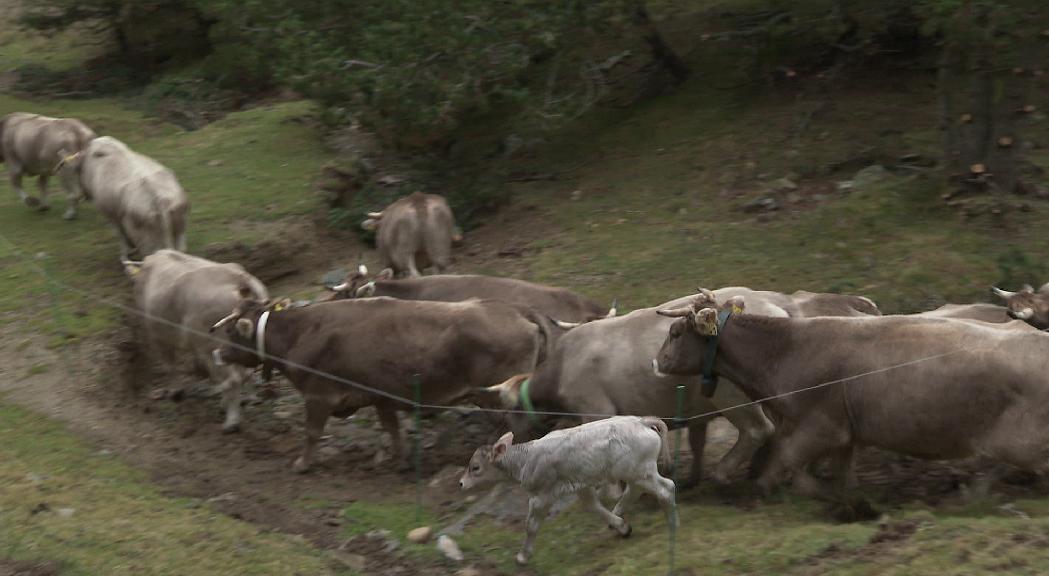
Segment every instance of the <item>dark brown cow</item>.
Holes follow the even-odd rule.
[[[569,290],[510,278],[475,275],[436,275],[395,280],[390,269],[385,270],[371,280],[367,280],[367,267],[360,266],[346,277],[346,281],[332,289],[335,293],[332,299],[366,298],[371,297],[390,297],[406,300],[423,300],[447,302],[456,302],[475,298],[485,300],[499,300],[512,304],[526,307],[566,323],[579,323],[616,316],[615,304],[611,309],[605,309],[596,303]]]
[[[717,310],[709,307],[696,311],[690,307],[666,312],[680,317],[672,325],[655,363],[660,372],[692,376],[702,372],[708,340],[717,334],[719,344],[712,371],[734,381],[752,400],[764,399],[780,418],[772,458],[759,484],[768,491],[790,470],[797,488],[810,495],[836,498],[843,495],[854,447],[872,446],[921,458],[950,459],[980,456],[1038,472],[1049,471],[1049,337],[1037,331],[1001,329],[1000,325],[916,315],[856,318],[767,318],[735,314],[719,327]],[[832,493],[809,473],[806,466],[823,456],[833,459],[838,489]]]
[[[1029,285],[1024,285],[1019,292],[1009,292],[995,287],[991,291],[1006,301],[1009,315],[1013,318],[1022,320],[1041,330],[1049,330],[1049,282],[1036,291]]]
[[[453,214],[447,202],[442,196],[417,192],[394,202],[381,212],[369,214],[369,219],[361,224],[365,230],[374,230],[376,234],[376,246],[384,266],[389,266],[399,275],[416,277],[421,275],[420,271],[432,266],[440,273],[447,269],[450,263],[452,245],[459,237]]]
[[[389,394],[402,399],[414,399],[416,374],[423,403],[446,405],[455,402],[475,388],[497,379],[532,370],[543,354],[547,339],[553,337],[547,323],[505,303],[472,301],[457,303],[407,301],[388,298],[374,298],[362,300],[327,302],[279,311],[262,302],[247,302],[213,327],[227,326],[227,334],[233,345],[223,344],[213,352],[218,361],[252,367],[265,361],[283,372],[305,398],[306,420],[306,440],[302,455],[294,464],[295,471],[305,471],[311,465],[314,449],[329,416],[346,417],[363,407],[374,405],[385,430],[391,435],[396,458],[403,457],[396,412],[412,407],[382,394]],[[364,390],[348,382],[365,386],[379,393]]]

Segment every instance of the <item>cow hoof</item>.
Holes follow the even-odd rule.
[[[617,531],[620,537],[625,539],[630,537],[632,533],[632,526],[628,522],[624,521],[621,527],[617,528]]]
[[[222,430],[223,434],[227,434],[236,433],[240,431],[240,422],[236,423],[228,424],[223,425]]]
[[[67,210],[63,215],[63,219],[69,221],[75,220],[77,217],[77,212],[69,211]]]
[[[26,195],[23,199],[24,204],[28,207],[33,208],[39,209],[41,205],[40,200],[35,197]]]
[[[306,473],[311,466],[307,463],[300,457],[293,462],[292,470],[296,473],[301,474]]]
[[[515,558],[517,564],[522,566],[527,565],[529,560],[529,556],[522,552],[519,552]]]

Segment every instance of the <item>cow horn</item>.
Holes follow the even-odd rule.
[[[379,211],[381,212],[368,212],[367,215],[370,218],[374,219],[378,219],[382,218],[383,212]]]
[[[528,377],[526,376],[516,375],[499,384],[485,388],[488,392],[498,394],[501,406],[505,409],[514,409],[517,405],[520,393],[519,386],[514,386]]]
[[[210,329],[209,331],[214,331],[235,319],[239,316],[239,311],[234,309],[234,312],[215,323]]]
[[[692,308],[688,306],[674,309],[664,309],[655,311],[660,315],[666,317],[675,318],[687,316],[688,314],[692,312]]]
[[[368,270],[365,264],[359,264],[357,271],[361,276],[365,276],[368,274]]]
[[[997,287],[992,287],[992,293],[1004,299],[1008,299],[1016,294],[1012,292],[1005,291]]]
[[[341,292],[348,289],[350,286],[348,282],[343,283],[332,287],[329,289],[333,292]]]
[[[555,324],[560,328],[567,330],[580,326],[583,322],[567,322],[558,320],[554,320]]]

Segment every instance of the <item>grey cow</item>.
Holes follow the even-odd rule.
[[[520,564],[526,564],[533,553],[534,541],[540,525],[552,506],[563,497],[580,492],[584,504],[624,537],[631,533],[631,527],[622,517],[625,510],[643,491],[654,495],[667,515],[667,523],[676,527],[677,519],[674,505],[675,483],[658,472],[658,461],[669,459],[666,424],[657,417],[619,416],[552,432],[540,439],[513,446],[513,432],[503,435],[494,445],[477,448],[460,480],[460,488],[467,489],[505,479],[516,481],[530,494],[525,541],[515,560]],[[601,504],[596,489],[611,482],[623,482],[628,486],[611,513]]]
[[[190,205],[186,194],[172,171],[154,160],[132,150],[124,143],[114,138],[106,136],[97,138],[68,160],[79,176],[80,184],[99,210],[116,229],[120,246],[121,260],[128,260],[133,251],[140,259],[164,248],[186,251],[185,231]]]
[[[58,173],[66,192],[68,205],[64,217],[68,220],[76,217],[82,192],[74,170],[63,162],[70,156],[80,151],[92,140],[96,138],[96,133],[79,120],[70,118],[56,118],[21,112],[15,112],[0,118],[0,162],[7,164],[11,184],[23,202],[28,206],[44,210],[48,209],[47,188],[49,177]],[[27,195],[22,186],[22,175],[38,176],[40,199]]]
[[[211,352],[224,337],[208,335],[211,326],[229,314],[230,310],[245,300],[268,299],[267,287],[237,264],[215,262],[173,250],[164,249],[152,254],[141,263],[125,263],[127,273],[133,279],[135,303],[145,316],[143,323],[146,342],[153,356],[169,366],[177,366],[181,360],[190,360],[198,371],[206,372],[212,383],[222,391],[226,414],[223,432],[234,432],[240,427],[240,389],[252,371],[237,365],[217,365]]]
[[[363,229],[376,231],[376,245],[384,266],[390,266],[397,275],[420,276],[420,271],[432,266],[440,273],[447,269],[450,263],[452,244],[461,239],[455,224],[454,216],[447,202],[442,196],[416,192],[394,202],[381,212],[369,213],[369,219],[362,223]]]

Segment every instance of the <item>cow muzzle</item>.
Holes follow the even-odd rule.
[[[659,378],[666,378],[671,375],[665,373],[660,370],[659,363],[657,358],[653,358],[651,362],[652,367],[654,375]]]
[[[1019,311],[1008,310],[1007,313],[1011,318],[1022,320],[1028,320],[1032,318],[1034,314],[1034,310],[1030,306]]]

